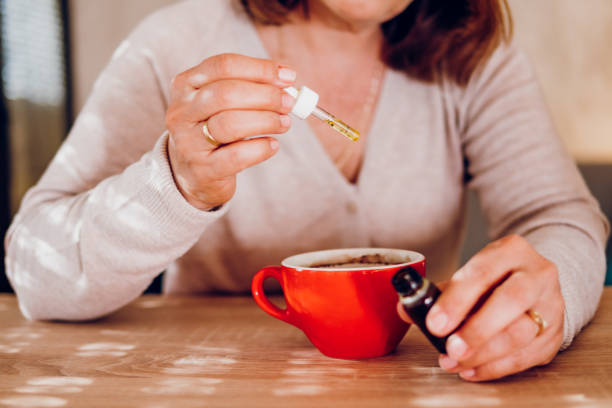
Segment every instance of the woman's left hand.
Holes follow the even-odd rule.
[[[564,306],[556,265],[537,253],[525,239],[516,235],[511,235],[491,243],[467,262],[444,286],[444,290],[428,314],[426,320],[427,326],[433,334],[442,337],[452,333],[446,342],[447,354],[439,357],[440,366],[448,371],[458,373],[464,380],[475,381],[492,380],[523,371],[532,367],[549,363],[557,353],[562,342],[564,313]],[[528,315],[529,311],[535,312],[543,318],[545,325],[543,329]],[[483,304],[473,314],[466,318],[481,297],[493,289]]]

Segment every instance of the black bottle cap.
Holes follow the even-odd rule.
[[[408,266],[397,271],[394,275],[392,279],[392,284],[397,292],[403,295],[408,296],[414,294],[417,290],[421,288],[423,283],[423,279],[417,270],[412,267]]]

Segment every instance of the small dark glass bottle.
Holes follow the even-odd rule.
[[[438,351],[443,354],[446,354],[445,345],[447,337],[442,338],[437,337],[430,333],[426,326],[425,320],[428,312],[435,302],[441,293],[437,286],[419,274],[417,270],[409,266],[397,271],[392,279],[392,284],[399,295],[400,301],[406,313],[420,329]]]

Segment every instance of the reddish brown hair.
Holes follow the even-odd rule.
[[[461,85],[466,85],[473,73],[489,56],[502,41],[509,40],[512,34],[512,21],[507,0],[414,0],[402,13],[381,25],[385,38],[382,57],[388,66],[405,72],[412,77],[428,82],[435,82],[441,73]],[[284,24],[287,20],[287,14],[299,6],[308,18],[308,0],[240,0],[248,14],[255,20],[264,24]]]

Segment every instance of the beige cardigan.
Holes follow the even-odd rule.
[[[357,184],[349,184],[336,168],[306,123],[296,119],[289,133],[280,137],[281,149],[272,159],[239,175],[236,195],[218,212],[201,212],[190,206],[176,189],[169,167],[164,119],[171,77],[210,56],[229,51],[263,58],[268,56],[245,12],[225,1],[187,1],[162,10],[147,18],[116,51],[66,140],[39,183],[28,192],[6,238],[8,276],[16,292],[24,315],[33,319],[90,319],[112,312],[139,296],[156,275],[166,269],[164,291],[168,293],[247,292],[252,275],[264,265],[275,264],[288,255],[310,250],[341,247],[396,247],[420,251],[428,257],[428,274],[435,280],[446,279],[455,271],[464,233],[465,197],[467,188],[475,189],[488,220],[492,239],[514,232],[525,236],[537,250],[557,265],[566,306],[564,347],[593,315],[600,297],[605,270],[604,245],[609,231],[605,220],[555,133],[532,72],[524,56],[512,46],[501,47],[464,89],[446,81],[436,85],[422,83],[390,69],[386,75]]]

